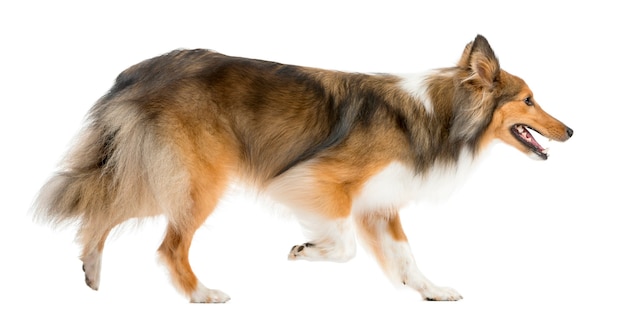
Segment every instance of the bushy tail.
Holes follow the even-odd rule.
[[[35,208],[36,219],[41,222],[48,222],[54,225],[80,220],[90,212],[107,212],[110,201],[110,195],[107,191],[111,189],[109,180],[106,176],[99,173],[98,170],[91,170],[88,172],[82,172],[70,169],[70,170],[58,172],[42,187],[35,203]]]
[[[107,133],[96,125],[92,123],[80,133],[75,144],[62,162],[61,167],[41,189],[34,206],[35,218],[41,222],[49,222],[54,225],[80,220],[87,214],[91,212],[107,212],[111,203],[112,192],[114,189],[112,176],[114,173],[109,163],[111,144],[115,136]]]
[[[175,197],[183,197],[187,195],[188,181],[184,168],[178,160],[176,150],[159,139],[149,117],[142,113],[140,108],[131,104],[119,104],[117,105],[96,105],[90,114],[89,122],[62,163],[61,169],[43,186],[35,203],[34,210],[36,220],[56,225],[79,221],[81,225],[93,227],[114,225],[130,218],[154,215],[170,208],[163,208],[176,202],[185,202],[183,198],[171,199]]]

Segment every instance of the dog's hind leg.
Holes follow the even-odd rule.
[[[396,210],[391,212],[386,212],[363,214],[355,217],[358,233],[364,244],[374,255],[383,269],[394,282],[406,285],[418,291],[425,300],[438,301],[455,301],[463,298],[456,290],[451,288],[441,287],[435,285],[423,275],[417,267],[405,234],[402,228],[400,219]]]
[[[99,290],[102,259],[103,250],[107,238],[110,232],[118,223],[109,224],[105,226],[100,225],[96,225],[96,223],[92,223],[88,226],[83,226],[79,232],[79,242],[81,242],[83,246],[81,257],[83,264],[82,268],[85,275],[85,283],[94,290]]]
[[[188,257],[189,250],[192,238],[196,228],[192,227],[182,229],[170,223],[167,230],[166,235],[159,249],[160,256],[165,261],[170,273],[173,282],[184,294],[190,298],[190,302],[203,303],[222,303],[231,300],[229,296],[219,290],[206,288],[198,279],[191,268]]]
[[[167,266],[174,285],[193,302],[202,303],[221,303],[231,300],[229,296],[221,291],[205,287],[198,279],[190,266],[188,254],[194,234],[212,212],[216,206],[227,185],[226,175],[224,170],[206,163],[197,166],[190,176],[192,180],[188,194],[178,199],[172,198],[168,217],[169,221],[164,239],[158,250],[160,256]]]
[[[99,290],[102,256],[102,254],[105,242],[109,232],[108,230],[95,239],[84,245],[81,259],[83,263],[82,267],[85,277],[85,282],[92,290]]]

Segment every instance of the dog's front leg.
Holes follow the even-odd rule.
[[[397,211],[390,212],[380,212],[361,215],[355,218],[357,229],[364,243],[375,256],[381,266],[394,283],[401,283],[410,287],[418,291],[425,300],[438,301],[455,301],[463,298],[455,289],[436,286],[421,273],[417,266],[401,224]]]

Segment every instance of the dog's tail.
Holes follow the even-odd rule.
[[[83,227],[102,228],[112,227],[130,218],[155,215],[166,210],[165,205],[185,203],[187,199],[175,198],[188,196],[188,182],[187,175],[179,160],[178,154],[171,145],[159,138],[158,129],[152,116],[138,105],[131,103],[98,102],[89,113],[87,124],[80,134],[62,163],[61,167],[42,188],[35,202],[33,210],[36,220],[57,225],[78,221]]]

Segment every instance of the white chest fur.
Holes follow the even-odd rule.
[[[447,197],[465,181],[475,161],[468,152],[464,152],[457,162],[448,166],[436,165],[427,173],[415,175],[411,169],[398,162],[393,162],[368,180],[357,197],[353,201],[353,206],[352,210],[354,214],[373,212],[380,210],[399,209],[411,202],[428,201],[432,200],[437,201]]]

